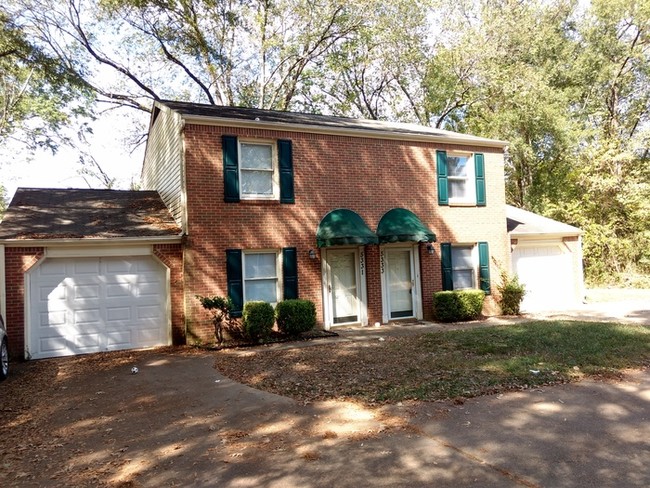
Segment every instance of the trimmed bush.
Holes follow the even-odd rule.
[[[502,275],[502,282],[498,287],[498,289],[500,296],[499,302],[502,310],[502,314],[507,315],[520,315],[520,306],[526,292],[524,285],[518,281],[518,276],[510,277],[504,273]]]
[[[269,303],[261,301],[251,301],[245,303],[243,308],[242,323],[244,331],[247,337],[252,340],[258,340],[263,341],[267,340],[274,325],[275,317],[274,309]]]
[[[485,294],[482,290],[460,290],[458,291],[445,291],[434,293],[433,302],[433,311],[435,319],[442,322],[452,322],[472,320],[479,318],[481,315]]]
[[[316,311],[315,304],[308,300],[290,299],[278,303],[275,311],[278,328],[280,331],[288,335],[296,335],[313,329],[316,324]]]

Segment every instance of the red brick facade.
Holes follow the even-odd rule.
[[[506,227],[503,159],[501,149],[369,138],[187,124],[184,129],[185,147],[185,184],[187,204],[187,238],[184,257],[186,314],[188,339],[211,340],[211,326],[195,295],[227,295],[225,249],[278,249],[296,246],[298,255],[299,297],[311,300],[316,304],[319,320],[323,321],[323,303],[321,279],[321,256],[316,246],[316,232],[321,219],[333,209],[346,208],[358,213],[372,230],[376,230],[378,222],[387,211],[400,206],[412,211],[436,234],[435,255],[428,255],[425,244],[420,244],[420,267],[424,318],[431,318],[432,293],[442,289],[440,243],[474,243],[487,240],[490,247],[490,255],[507,269],[510,260]],[[295,204],[263,201],[242,201],[238,203],[224,203],[224,192],[221,138],[223,134],[262,140],[290,139],[293,146]],[[485,156],[487,206],[438,206],[435,160],[438,149],[480,152]],[[380,252],[378,246],[365,246],[368,319],[371,324],[382,320],[382,302],[380,274]],[[495,313],[497,309],[491,296],[487,298],[486,313]],[[493,286],[499,270],[492,264],[491,274]],[[316,250],[318,258],[312,261],[307,254],[310,249]]]
[[[169,269],[170,275],[170,292],[172,329],[171,331],[173,344],[184,344],[186,340],[185,333],[185,320],[183,296],[184,277],[183,274],[183,253],[182,244],[159,244],[153,246],[154,255]]]
[[[24,331],[25,315],[25,273],[35,265],[44,255],[44,247],[27,247],[13,248],[5,248],[6,303],[6,321],[9,350],[13,357],[22,357],[22,353],[25,349],[25,335]]]

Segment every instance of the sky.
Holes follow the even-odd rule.
[[[78,151],[62,147],[54,156],[51,152],[38,151],[30,162],[19,152],[19,148],[4,148],[5,155],[0,163],[0,182],[6,189],[9,202],[18,187],[54,188],[102,188],[98,180],[87,178],[90,186],[79,173],[80,167]],[[100,116],[98,120],[91,123],[93,133],[84,147],[100,164],[109,177],[116,179],[114,189],[129,189],[132,182],[138,183],[144,154],[144,143],[131,153],[130,148],[123,140],[132,132],[134,125],[131,119],[132,113],[128,115],[111,112]],[[148,115],[144,114],[144,123]]]

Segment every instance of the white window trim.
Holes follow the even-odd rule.
[[[276,254],[276,294],[277,302],[271,304],[275,307],[283,298],[282,292],[283,288],[281,258],[282,252],[277,249],[266,249],[252,250],[242,250],[242,278],[243,300],[243,305],[248,301],[246,294],[246,281],[253,281],[257,279],[262,280],[271,279],[269,278],[257,278],[247,279],[246,274],[246,269],[245,265],[246,255],[253,254]]]
[[[238,176],[240,183],[240,189],[239,191],[241,200],[280,200],[280,195],[279,167],[277,145],[276,141],[261,139],[243,139],[237,138],[238,160]],[[273,173],[272,178],[273,191],[272,195],[260,194],[247,194],[243,192],[242,175],[242,155],[241,144],[271,146],[272,162],[272,170],[254,170],[257,171],[268,171]],[[245,168],[243,171],[247,171]]]
[[[454,290],[468,290],[479,289],[479,266],[478,243],[457,243],[452,245],[452,261],[451,265],[452,271],[452,284]],[[454,266],[453,257],[453,252],[454,248],[471,248],[471,252],[472,268]],[[473,287],[464,288],[457,288],[453,280],[454,271],[459,270],[466,270],[471,268],[472,272]]]
[[[475,170],[474,153],[452,151],[447,154],[447,158],[454,157],[467,157],[467,174],[465,177],[451,176],[450,171],[447,177],[450,184],[453,181],[461,181],[465,180],[467,184],[467,188],[466,197],[462,198],[454,197],[449,196],[449,205],[469,205],[473,206],[476,205],[476,179]]]

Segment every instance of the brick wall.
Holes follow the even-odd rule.
[[[424,244],[420,244],[420,254],[424,316],[430,319],[433,292],[441,289],[440,242],[468,243],[488,240],[492,256],[509,268],[508,238],[506,228],[503,156],[500,149],[290,132],[194,125],[187,124],[184,131],[188,220],[188,235],[184,257],[186,313],[189,339],[211,339],[211,324],[194,295],[226,295],[225,250],[229,248],[254,249],[275,249],[297,246],[300,296],[316,303],[319,320],[323,319],[320,252],[316,260],[309,260],[308,249],[317,249],[315,236],[320,219],[335,208],[348,208],[358,213],[372,230],[376,230],[378,222],[385,212],[396,207],[403,207],[415,213],[437,236],[434,255],[428,255]],[[224,204],[221,134],[264,140],[289,139],[293,141],[295,204],[247,201]],[[436,149],[482,152],[485,156],[487,207],[445,207],[437,205]],[[382,317],[378,246],[366,246],[369,323],[380,321]],[[498,309],[490,297],[486,303],[486,312],[495,313]],[[494,265],[491,271],[493,282],[499,275]]]
[[[24,313],[25,307],[25,273],[35,265],[44,256],[44,249],[40,247],[31,247],[15,248],[9,247],[5,249],[6,305],[7,316],[5,320],[7,329],[9,350],[12,358],[19,359],[23,358],[25,347],[25,333],[24,329],[25,319]]]
[[[177,345],[186,343],[185,331],[185,318],[183,294],[183,255],[182,244],[160,244],[153,246],[154,255],[168,267],[170,271],[171,318],[172,326],[172,342]]]

